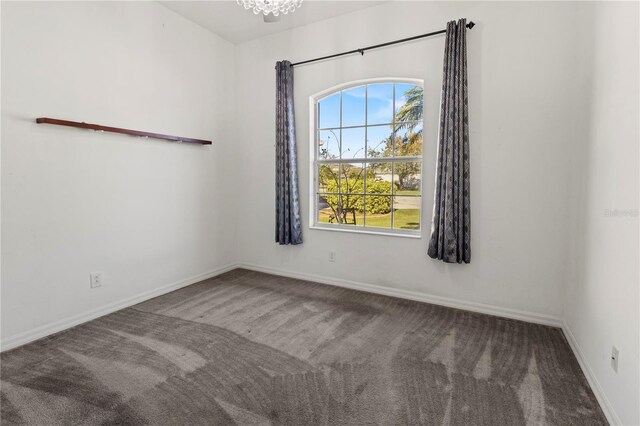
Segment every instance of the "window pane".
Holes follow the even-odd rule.
[[[339,192],[339,184],[340,164],[320,164],[318,168],[318,192]]]
[[[366,86],[361,86],[349,89],[342,92],[342,126],[360,126],[365,125],[365,108]]]
[[[395,151],[395,156],[399,157],[410,156],[422,156],[423,133],[422,130],[422,122],[408,122],[400,126],[397,126],[394,149]]]
[[[422,120],[423,114],[423,89],[421,86],[417,86],[410,84],[400,83],[395,85],[395,97],[396,95],[395,107],[396,121],[418,121]]]
[[[393,225],[394,229],[420,229],[420,219],[421,197],[395,196],[394,201],[394,221]]]
[[[391,142],[392,134],[391,127],[387,125],[367,127],[367,157],[391,157],[392,153]]]
[[[366,209],[366,227],[373,227],[384,228],[391,229],[391,196],[379,196],[365,195]]]
[[[340,129],[332,129],[330,130],[320,130],[318,133],[318,158],[326,160],[327,159],[338,159],[340,154]]]
[[[392,188],[391,179],[392,173],[392,164],[389,162],[384,162],[380,163],[369,163],[367,169],[366,194],[391,194]]]
[[[394,166],[394,176],[393,174],[394,190],[396,195],[421,195],[421,162],[396,162]]]
[[[393,117],[393,83],[384,83],[382,84],[371,84],[367,86],[367,124],[375,124],[392,123]]]
[[[340,93],[336,93],[318,101],[318,122],[319,128],[325,128],[340,127]]]
[[[341,212],[340,223],[346,225],[364,226],[363,203],[363,195],[347,194],[341,194]]]
[[[317,217],[319,223],[337,223],[337,211],[339,196],[337,195],[318,194],[317,207]]]
[[[412,157],[422,157],[423,88],[414,84],[389,82],[362,85],[334,93],[317,102],[317,159],[330,163],[317,162],[318,193],[316,197],[316,213],[317,223],[359,227],[365,226],[383,230],[419,230],[421,211],[421,173],[422,161],[404,161]]]
[[[365,158],[365,130],[364,126],[359,128],[342,129],[342,158],[346,159],[359,158]]]
[[[362,196],[350,194],[345,195],[325,194],[318,194],[317,209],[318,207],[318,222],[323,223],[347,225],[360,226],[364,226],[364,218],[362,210]]]
[[[347,163],[341,165],[341,193],[363,193],[364,187],[364,175],[365,167],[363,163]]]

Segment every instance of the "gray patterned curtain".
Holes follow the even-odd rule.
[[[452,21],[447,24],[445,47],[437,166],[431,234],[428,251],[430,257],[449,263],[469,263],[471,255],[470,248],[470,208],[468,102],[466,46],[466,20],[461,18],[458,22]]]
[[[295,245],[302,243],[300,209],[297,174],[297,164],[293,94],[293,69],[289,61],[281,61],[276,63],[276,210],[276,242],[282,245],[289,244]]]

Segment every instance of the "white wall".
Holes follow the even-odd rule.
[[[154,2],[2,2],[2,347],[65,326],[89,312],[98,312],[144,293],[148,297],[164,287],[197,277],[235,262],[235,200],[229,182],[236,151],[229,122],[233,117],[234,46]],[[36,125],[34,119],[44,116],[213,140],[215,145],[207,147],[45,125]],[[89,273],[102,270],[105,282],[102,288],[90,290]]]
[[[250,265],[366,283],[499,307],[501,311],[510,310],[530,312],[529,319],[555,323],[562,314],[563,285],[566,275],[569,212],[566,200],[570,192],[570,168],[565,166],[572,153],[572,128],[566,123],[573,113],[576,86],[572,66],[576,59],[574,44],[578,35],[567,31],[567,23],[573,21],[577,5],[570,3],[470,3],[404,2],[390,3],[237,45],[237,78],[238,110],[252,125],[239,126],[244,171],[240,178],[244,200],[253,206],[239,213],[239,260]],[[309,96],[340,83],[375,77],[407,77],[425,79],[424,191],[421,239],[349,234],[309,229]],[[442,70],[443,36],[320,63],[295,68],[295,94],[304,244],[296,247],[280,247],[274,244],[274,68],[275,60],[288,59],[293,62],[444,28],[446,21],[465,16],[478,24],[467,36],[468,47],[472,210],[472,260],[470,265],[448,265],[426,257],[431,214]],[[328,263],[328,250],[337,250],[337,262]]]
[[[589,70],[584,92],[587,98],[582,111],[581,127],[578,131],[581,139],[575,154],[581,167],[576,170],[574,193],[571,200],[575,219],[572,235],[572,265],[566,288],[565,311],[565,330],[592,376],[592,387],[606,395],[601,404],[614,416],[614,421],[630,425],[640,424],[640,355],[639,278],[638,263],[640,258],[638,213],[639,205],[639,98],[639,4],[635,3],[590,4],[591,19],[584,22],[591,32],[584,48],[585,62],[575,65],[579,68]],[[620,351],[618,373],[610,367],[611,348],[614,344]]]

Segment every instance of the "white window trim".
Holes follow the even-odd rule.
[[[310,205],[309,214],[309,229],[316,230],[387,236],[422,239],[424,198],[423,188],[424,174],[424,163],[421,157],[421,184],[420,192],[421,196],[420,217],[420,230],[391,229],[362,226],[355,226],[336,224],[323,224],[317,222],[317,184],[318,168],[316,143],[317,119],[317,101],[335,92],[366,84],[387,83],[406,83],[424,86],[424,80],[411,78],[378,78],[359,80],[337,85],[315,94],[309,97],[309,127],[310,131],[309,168],[310,177],[309,182]],[[425,128],[423,115],[423,129]],[[423,148],[424,146],[424,135],[423,137]]]

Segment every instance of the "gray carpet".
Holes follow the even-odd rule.
[[[559,329],[238,269],[90,322],[1,355],[1,424],[67,425],[82,424],[247,425],[287,424],[292,425],[540,425],[602,425],[605,419],[565,339]]]

